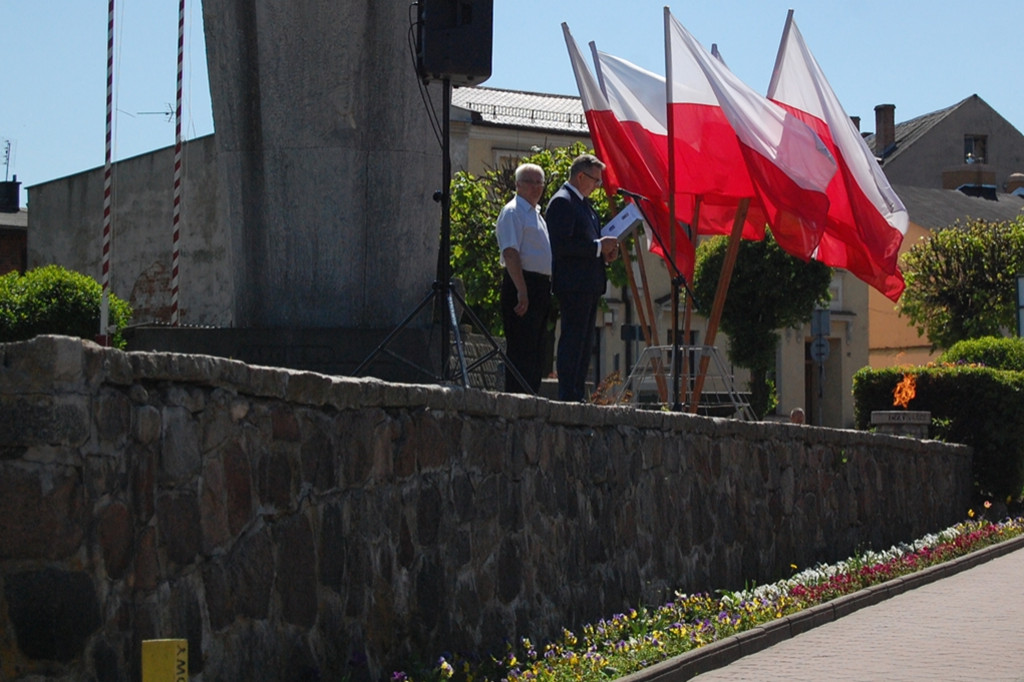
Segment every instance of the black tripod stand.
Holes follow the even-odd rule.
[[[533,390],[512,363],[496,341],[451,283],[451,238],[450,189],[451,182],[450,131],[451,81],[445,77],[442,81],[443,94],[442,117],[442,162],[443,188],[434,193],[434,199],[441,204],[441,229],[436,278],[430,291],[410,314],[399,323],[355,370],[354,375],[358,376],[384,351],[439,383],[458,382],[464,387],[469,388],[469,373],[498,355],[525,392],[533,394]],[[435,303],[435,320],[440,319],[441,331],[439,374],[418,366],[387,350],[388,345],[431,302]],[[456,300],[475,328],[488,340],[491,349],[471,364],[467,364],[455,306]],[[454,343],[458,365],[457,369],[451,366],[451,343]]]

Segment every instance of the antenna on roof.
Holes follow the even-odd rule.
[[[5,182],[8,181],[11,153],[11,141],[8,139],[3,139],[3,159],[5,167]]]
[[[139,115],[162,115],[166,117],[166,121],[169,122],[175,117],[175,109],[170,103],[166,103],[166,109],[163,111],[147,111],[135,112]]]

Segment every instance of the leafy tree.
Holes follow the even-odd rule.
[[[904,255],[902,263],[907,286],[897,307],[900,314],[908,318],[920,334],[928,338],[933,349],[948,348],[958,341],[986,336],[1003,336],[1005,329],[1015,328],[1016,302],[1015,276],[1024,271],[1024,216],[1011,221],[991,222],[976,220],[935,231],[930,238],[917,243]]]
[[[763,241],[741,241],[721,317],[720,327],[730,338],[729,358],[735,364],[751,371],[751,406],[758,417],[762,417],[768,409],[773,394],[769,378],[774,369],[780,329],[799,326],[810,320],[815,306],[828,301],[832,270],[818,261],[803,262],[782,250],[769,233]],[[728,246],[728,238],[720,235],[700,244],[697,250],[694,281],[694,291],[698,312],[709,317]]]
[[[464,298],[490,332],[501,334],[500,293],[501,268],[497,257],[497,245],[493,227],[504,201],[505,181],[499,171],[489,171],[484,178],[477,178],[468,173],[460,171],[453,175],[451,187],[451,243],[452,275],[462,281],[465,286]]]
[[[452,272],[465,283],[465,300],[492,334],[503,334],[500,306],[501,269],[494,227],[500,210],[515,194],[514,163],[486,171],[480,178],[462,170],[454,174],[451,187],[451,220]],[[570,146],[539,150],[519,161],[540,165],[545,171],[546,189],[539,203],[543,210],[554,192],[566,181],[572,162],[578,155],[592,151],[580,142]],[[599,190],[591,196],[597,213],[606,221],[610,218],[608,198]],[[612,269],[612,281],[618,285],[625,284],[625,271],[620,260]]]

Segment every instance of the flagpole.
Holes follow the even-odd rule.
[[[789,8],[780,44],[780,48],[777,54],[770,81],[768,88],[769,93],[773,92],[777,86],[781,71],[782,62],[784,57],[782,46],[786,45],[792,23],[794,10]]]
[[[106,346],[110,344],[109,331],[109,296],[111,236],[112,230],[112,142],[113,94],[113,56],[114,34],[114,0],[109,0],[108,10],[107,59],[105,152],[101,274],[100,326],[97,341],[102,345]]]
[[[680,403],[686,404],[690,399],[688,387],[691,370],[689,366],[689,354],[684,352],[681,361],[682,367],[681,371],[684,381],[676,388]],[[690,342],[692,323],[692,309],[695,302],[693,297],[689,295],[686,298],[686,304],[684,309],[683,334],[683,343],[681,347],[685,348]],[[689,238],[693,241],[695,229],[699,224],[702,200],[702,196],[698,195],[695,199],[693,218],[693,224],[691,228]]]
[[[180,238],[181,182],[182,158],[182,148],[181,129],[182,107],[185,0],[179,0],[178,32],[175,122],[175,142],[173,184],[172,250],[171,291],[171,326],[179,326],[179,276]]]
[[[704,345],[710,348],[714,344],[720,320],[737,255],[742,232],[750,202],[750,198],[745,198],[740,200],[735,216],[727,250],[722,266],[713,303]],[[696,414],[698,408],[710,358],[710,353],[701,353],[700,369],[697,374],[690,409],[691,413]]]
[[[666,85],[666,118],[668,154],[669,195],[668,197],[670,238],[673,258],[675,254],[675,244],[677,217],[677,208],[676,195],[677,187],[675,149],[675,127],[672,106],[673,95],[672,91],[673,77],[669,23],[665,21]],[[671,288],[672,302],[672,334],[673,352],[672,359],[673,381],[673,411],[681,411],[683,405],[680,373],[681,375],[682,359],[680,354],[679,331],[679,298],[680,290],[676,280],[680,276],[678,272],[673,275]]]

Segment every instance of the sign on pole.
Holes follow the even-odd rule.
[[[810,346],[810,351],[811,359],[816,362],[823,362],[828,359],[830,351],[830,345],[827,338],[818,336],[813,339]]]
[[[1016,278],[1017,304],[1017,332],[1019,338],[1024,338],[1024,274],[1018,274]]]

